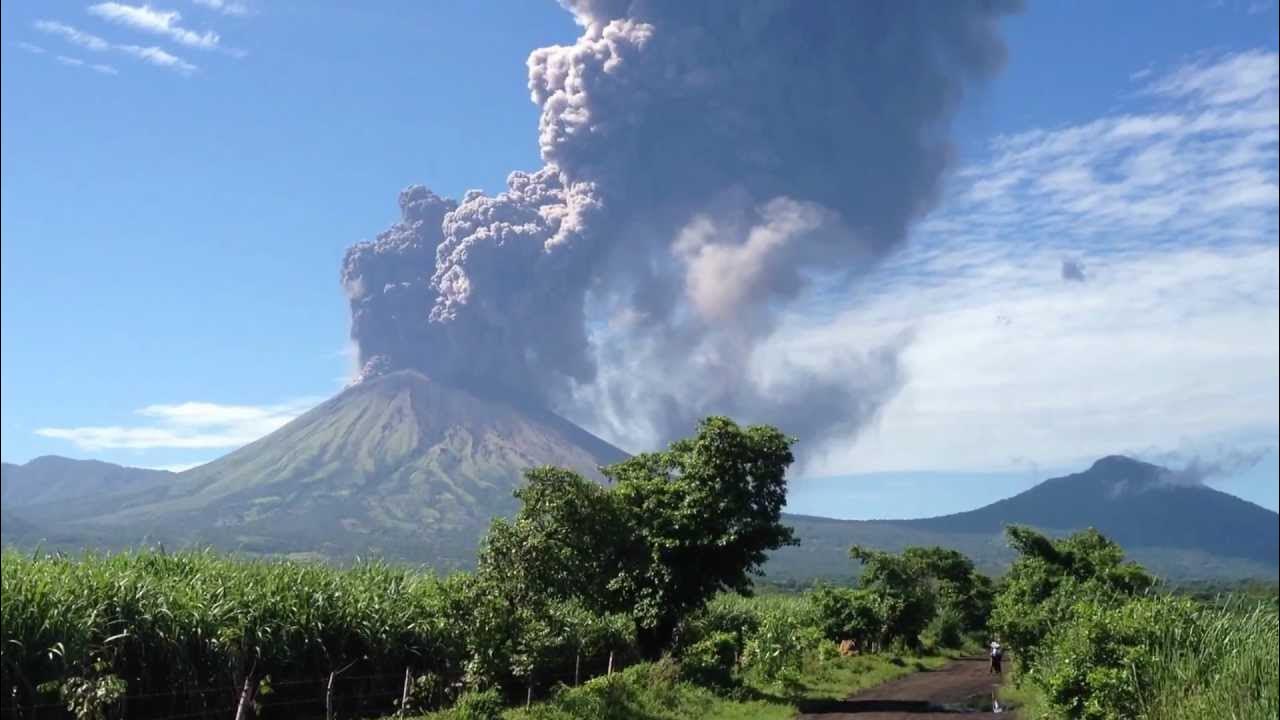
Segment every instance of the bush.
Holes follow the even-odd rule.
[[[484,691],[472,691],[464,693],[459,697],[454,707],[443,716],[449,720],[501,720],[504,704],[502,698],[496,689],[489,689]]]
[[[824,635],[827,639],[835,641],[853,640],[859,648],[869,648],[883,633],[884,621],[877,598],[870,591],[820,586],[812,591],[809,597]]]
[[[747,640],[743,656],[743,665],[767,682],[780,682],[785,685],[793,684],[803,667],[805,662],[825,642],[820,629],[813,623],[808,623],[793,614],[770,608],[762,614],[759,627]]]
[[[1166,633],[1183,631],[1193,626],[1195,606],[1190,600],[1165,597],[1137,598],[1116,607],[1089,600],[1081,601],[1073,608],[1071,621],[1051,632],[1039,663],[1032,672],[1032,679],[1044,691],[1050,708],[1063,716],[1088,720],[1118,720],[1135,716],[1141,700],[1140,693],[1154,673],[1157,641]]]
[[[945,609],[938,612],[929,622],[922,634],[922,639],[927,647],[934,649],[952,649],[961,647],[964,642],[964,620],[955,610]]]
[[[716,632],[689,646],[685,649],[680,659],[682,677],[696,684],[718,688],[731,688],[735,683],[733,674],[738,654],[737,636],[726,632]]]

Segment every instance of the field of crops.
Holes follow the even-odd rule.
[[[58,702],[58,690],[45,685],[75,679],[109,690],[114,680],[126,682],[130,717],[167,716],[208,710],[214,715],[229,717],[248,676],[275,692],[260,698],[270,706],[298,703],[296,710],[323,714],[325,685],[331,672],[343,669],[344,697],[387,708],[401,695],[405,670],[450,681],[464,674],[467,622],[460,582],[373,563],[346,570],[284,562],[238,561],[207,553],[162,554],[149,552],[72,560],[53,557],[35,558],[6,551],[2,562],[3,586],[0,609],[3,638],[3,685],[18,690],[4,697],[5,708]]]

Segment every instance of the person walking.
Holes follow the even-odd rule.
[[[1002,674],[1002,666],[1003,648],[997,635],[990,643],[990,663],[989,674]]]

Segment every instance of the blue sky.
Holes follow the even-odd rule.
[[[168,0],[142,13],[129,3],[13,2],[3,4],[0,312],[0,456],[13,463],[50,453],[150,466],[181,466],[211,459],[263,433],[340,388],[352,369],[338,268],[345,247],[380,231],[395,217],[395,193],[412,182],[456,198],[469,188],[498,190],[511,169],[537,169],[537,109],[529,100],[524,59],[534,47],[572,42],[579,32],[569,15],[552,2],[361,3]],[[849,338],[914,332],[907,383],[873,427],[808,463],[801,474],[839,481],[798,481],[798,499],[815,497],[847,516],[915,515],[925,487],[931,513],[965,508],[1114,451],[1177,462],[1277,444],[1276,95],[1277,12],[1274,3],[1229,0],[1163,3],[1039,2],[1006,23],[1009,67],[963,109],[954,129],[959,158],[947,200],[918,228],[913,244],[854,297],[820,297],[777,338],[815,358]],[[1214,480],[1249,499],[1277,508],[1275,450],[1260,463]],[[1085,267],[1085,283],[1062,279],[1064,259]],[[635,449],[625,430],[603,424],[592,429]]]

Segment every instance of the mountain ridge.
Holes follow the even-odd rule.
[[[503,402],[444,385],[413,371],[399,371],[355,384],[270,434],[205,465],[176,474],[54,458],[41,458],[37,466],[84,469],[92,487],[111,487],[115,492],[74,493],[64,481],[52,500],[11,503],[13,466],[5,465],[4,535],[7,540],[41,541],[49,547],[125,547],[146,541],[333,560],[360,555],[427,563],[443,569],[468,567],[492,518],[513,514],[518,504],[512,495],[528,466],[547,464],[569,467],[601,482],[599,467],[625,459],[626,453],[553,413]],[[911,545],[944,545],[966,552],[988,571],[998,571],[1013,557],[1001,535],[1006,524],[1026,524],[1054,534],[1095,526],[1159,573],[1185,577],[1274,577],[1277,573],[1277,516],[1274,512],[1203,485],[1188,484],[1164,468],[1122,456],[1106,456],[1084,471],[1046,480],[1025,491],[973,510],[927,518],[861,521],[786,514],[803,545],[774,552],[766,571],[774,579],[846,578],[856,571],[846,552],[855,543],[896,551]],[[132,479],[103,485],[101,477]]]

